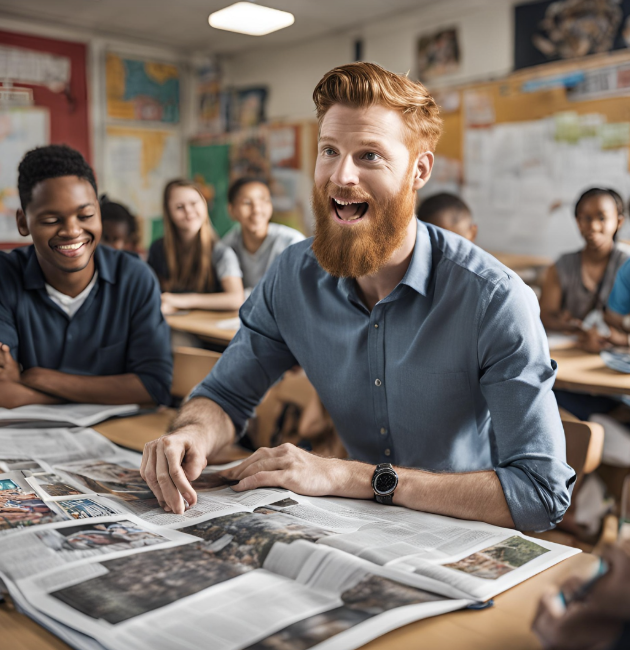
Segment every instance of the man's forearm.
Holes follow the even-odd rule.
[[[101,376],[93,376],[75,375],[42,368],[33,368],[22,373],[22,383],[30,388],[73,402],[82,403],[121,404],[137,403],[144,404],[153,403],[152,399],[138,376],[130,373],[121,375]]]
[[[399,476],[399,483],[394,495],[393,504],[415,510],[463,519],[481,521],[502,527],[515,528],[499,479],[494,471],[443,474],[426,472],[407,468],[395,468]],[[343,472],[346,478],[342,480],[338,496],[368,499],[373,497],[371,481],[375,466],[359,463],[345,461],[347,469]],[[347,480],[345,486],[343,480]]]
[[[410,469],[399,469],[399,486],[395,492],[394,503],[412,509],[464,519],[480,521],[503,527],[514,528],[514,523],[499,479],[494,471],[484,471],[467,473],[447,474],[433,473]]]
[[[57,404],[62,402],[62,400],[29,387],[17,382],[3,381],[0,384],[0,407],[5,408],[16,408],[22,406],[34,404]]]
[[[235,442],[235,430],[233,422],[221,407],[215,402],[207,398],[199,397],[191,400],[183,406],[169,429],[169,433],[175,433],[185,428],[190,427],[203,432],[207,439],[207,455],[209,460],[221,449]]]

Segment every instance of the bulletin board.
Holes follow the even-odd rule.
[[[436,151],[435,171],[426,191],[427,195],[439,190],[458,191],[470,206],[479,225],[479,244],[490,250],[553,257],[582,246],[573,218],[573,206],[581,191],[594,186],[615,188],[627,201],[630,194],[630,54],[625,53],[595,56],[578,61],[549,64],[521,71],[499,80],[435,91],[436,100],[442,107],[444,131]],[[630,227],[627,223],[621,237],[628,238]]]

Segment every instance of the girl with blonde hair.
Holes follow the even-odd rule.
[[[221,243],[213,230],[209,219],[207,203],[199,187],[191,181],[178,179],[167,183],[164,192],[164,236],[153,243],[149,252],[148,262],[157,274],[162,291],[162,310],[166,315],[181,309],[235,310],[240,307],[244,298],[242,275],[238,260],[233,250]]]

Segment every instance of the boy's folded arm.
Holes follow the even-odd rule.
[[[66,401],[17,382],[7,381],[2,381],[0,384],[0,408],[14,408],[34,404],[57,404]]]
[[[22,373],[22,384],[30,388],[68,401],[81,403],[120,404],[137,403],[144,404],[154,403],[153,399],[138,376],[132,373],[103,376],[90,376],[69,374],[54,370],[39,368],[32,368]]]

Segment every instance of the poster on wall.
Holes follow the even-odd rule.
[[[229,176],[230,162],[230,145],[226,143],[191,143],[189,150],[189,162],[191,178],[201,187],[208,202],[210,217],[213,225],[219,236],[223,236],[233,227],[234,223],[229,216],[227,206],[227,195],[230,180]]]
[[[18,166],[25,153],[33,148],[50,144],[50,117],[48,108],[29,108],[24,109],[0,110],[0,242],[20,242],[22,238],[17,230],[15,218],[16,210],[21,206],[17,188]]]
[[[106,58],[106,83],[107,117],[113,119],[162,122],[176,125],[180,120],[180,78],[177,66],[170,64],[121,57],[109,52]]]
[[[180,149],[180,140],[177,134],[166,130],[120,127],[109,126],[106,132],[104,177],[101,187],[111,201],[124,203],[140,220],[143,247],[147,247],[159,232],[162,215],[162,193],[166,183],[182,175],[182,165]]]
[[[544,0],[546,1],[524,3],[515,7],[515,43],[514,68],[518,69],[541,64],[556,60],[565,60],[593,54],[628,48],[630,44],[630,0]]]
[[[227,93],[222,92],[220,68],[214,63],[209,63],[197,70],[197,104],[198,108],[197,119],[199,132],[207,134],[219,134],[226,131],[227,123]]]
[[[232,131],[254,127],[261,125],[266,121],[266,103],[268,91],[263,87],[250,88],[237,90],[233,90],[230,94],[229,106],[228,110],[229,116],[229,130]]]
[[[417,75],[419,80],[424,82],[444,75],[453,73],[458,71],[460,66],[460,49],[458,39],[458,32],[456,28],[448,28],[428,35],[424,35],[419,38],[417,46]]]

